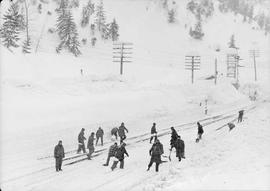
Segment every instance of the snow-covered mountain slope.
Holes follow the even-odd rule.
[[[79,29],[80,39],[88,37],[88,45],[81,45],[82,55],[78,57],[66,52],[55,54],[55,48],[59,42],[56,34],[47,33],[50,28],[55,28],[56,15],[55,11],[56,5],[53,0],[43,6],[42,14],[38,13],[36,7],[31,7],[30,23],[32,28],[30,34],[33,41],[32,54],[24,55],[20,53],[21,49],[10,51],[0,45],[1,76],[1,138],[0,142],[1,188],[12,191],[18,187],[22,190],[61,190],[55,180],[65,189],[74,190],[80,185],[81,190],[97,189],[101,184],[100,190],[109,190],[121,181],[121,177],[130,182],[126,185],[122,185],[121,189],[149,190],[162,189],[163,181],[169,190],[176,190],[181,186],[198,185],[201,176],[204,182],[203,188],[208,189],[213,175],[205,175],[205,171],[221,174],[215,186],[227,189],[220,181],[225,177],[229,185],[238,186],[227,176],[236,171],[237,177],[247,166],[236,167],[238,163],[223,174],[219,172],[225,170],[229,162],[243,160],[231,147],[231,143],[238,146],[240,151],[250,144],[261,145],[265,148],[270,139],[264,138],[270,133],[266,128],[270,121],[262,121],[269,116],[258,115],[264,111],[269,111],[267,106],[248,116],[248,124],[239,125],[234,134],[228,134],[227,129],[216,135],[210,131],[201,144],[195,146],[196,126],[191,126],[191,131],[185,133],[180,130],[181,135],[186,141],[188,158],[181,164],[172,163],[164,165],[163,169],[169,169],[159,175],[144,173],[148,160],[148,146],[145,142],[129,147],[131,155],[123,172],[109,173],[110,169],[101,169],[101,165],[106,157],[107,152],[90,162],[83,161],[77,165],[65,166],[63,174],[55,174],[53,167],[54,163],[53,158],[42,160],[37,159],[52,154],[54,145],[61,139],[67,152],[77,148],[77,135],[82,127],[86,128],[86,137],[100,126],[105,130],[105,142],[111,143],[110,129],[124,121],[129,130],[128,138],[150,132],[151,123],[156,122],[159,129],[168,128],[173,125],[194,121],[213,115],[223,114],[229,111],[236,114],[238,109],[252,103],[247,97],[257,91],[259,101],[269,100],[269,77],[270,49],[269,34],[267,38],[262,31],[252,29],[252,25],[242,23],[242,18],[229,14],[222,14],[218,11],[202,25],[205,35],[202,41],[193,40],[188,34],[189,26],[193,25],[194,18],[186,9],[187,1],[177,0],[177,24],[167,24],[167,13],[156,0],[103,0],[108,22],[115,17],[120,27],[120,40],[133,43],[133,62],[124,64],[124,75],[120,77],[118,63],[112,63],[112,42],[98,40],[96,47],[91,47],[89,41],[89,29]],[[239,63],[245,67],[240,68],[240,92],[231,85],[234,80],[226,78],[226,62],[227,44],[232,34],[235,34],[236,43],[240,48],[239,52],[243,60]],[[184,55],[194,53],[202,56],[201,71],[195,71],[195,83],[191,85],[190,72],[184,69]],[[248,49],[260,49],[261,54],[257,61],[258,82],[254,82],[253,60],[248,55]],[[79,8],[73,10],[76,23],[79,27],[82,6],[88,1],[80,1]],[[205,79],[213,75],[215,57],[218,62],[218,74],[217,86],[214,81]],[[263,151],[254,149],[250,158],[244,164],[254,161]],[[161,138],[168,152],[169,135]],[[223,121],[210,127],[212,130],[228,122]],[[183,185],[173,185],[170,180],[184,181]],[[205,99],[208,99],[208,115],[205,116]],[[269,188],[264,180],[257,188]],[[247,168],[253,173],[263,166]],[[223,153],[227,156],[234,155],[237,157],[224,160]],[[1,19],[6,7],[1,4]],[[89,171],[98,172],[98,176],[94,173],[89,177]],[[207,165],[206,169],[200,169],[199,165]],[[40,174],[35,172],[45,168],[46,170]],[[246,133],[243,126],[251,128]],[[262,128],[262,131],[255,131],[255,127]],[[269,155],[264,155],[263,160],[269,159]],[[141,184],[146,179],[146,188]],[[250,141],[246,139],[255,134]],[[220,52],[214,51],[219,46]],[[250,154],[248,149],[244,156]],[[268,173],[260,174],[267,177]],[[181,171],[187,172],[182,176]],[[105,146],[96,149],[108,148]],[[200,160],[202,156],[206,161]],[[261,165],[269,165],[265,162]]]

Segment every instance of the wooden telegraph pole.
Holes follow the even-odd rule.
[[[252,50],[249,50],[249,53],[250,57],[253,57],[254,67],[255,81],[257,81],[257,71],[256,62],[256,58],[259,57],[259,50],[254,50],[256,49]]]
[[[217,83],[217,73],[218,75],[217,68],[217,58],[215,58],[215,86]]]
[[[113,46],[113,62],[121,63],[120,64],[120,75],[124,74],[123,73],[123,64],[125,63],[129,63],[133,61],[129,60],[129,59],[133,57],[129,56],[128,55],[132,54],[131,50],[134,48],[130,47],[134,44],[130,43],[120,42],[118,43],[114,43]]]
[[[201,57],[199,56],[194,56],[188,55],[186,56],[185,57],[185,69],[187,70],[191,70],[191,81],[193,85],[194,82],[194,71],[196,70],[200,70],[200,63]]]

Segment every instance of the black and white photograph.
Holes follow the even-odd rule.
[[[270,190],[270,0],[2,0],[0,4],[0,191],[142,191],[219,190]]]

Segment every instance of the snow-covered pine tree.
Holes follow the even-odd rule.
[[[115,18],[114,18],[112,23],[110,23],[109,30],[110,37],[112,40],[113,41],[117,41],[119,36],[119,32],[117,31],[119,31],[119,27],[117,23],[116,22]]]
[[[69,46],[69,49],[76,57],[81,54],[80,49],[79,51],[80,44],[78,38],[78,34],[76,31],[76,34],[75,32],[71,38]]]
[[[91,0],[89,0],[87,5],[84,7],[83,8],[82,15],[81,26],[84,27],[88,25],[89,23],[90,16],[94,13],[94,7],[95,9],[94,3],[91,2]]]
[[[191,26],[189,30],[189,35],[192,36],[193,36],[193,30]]]
[[[70,8],[78,8],[79,6],[79,0],[70,0],[69,7]]]
[[[264,13],[263,13],[259,15],[257,22],[261,29],[263,29],[263,28],[265,24],[265,17]]]
[[[42,6],[41,2],[38,6],[38,13],[41,14],[42,12]]]
[[[191,0],[187,5],[187,9],[191,11],[191,12],[195,14],[196,9],[198,5],[194,0]]]
[[[204,35],[204,33],[202,31],[202,27],[201,20],[197,20],[197,22],[195,26],[195,28],[193,32],[193,37],[196,39],[201,40]]]
[[[254,15],[254,6],[250,6],[248,11],[249,23],[251,23]]]
[[[101,30],[100,34],[101,32],[101,38],[106,40],[110,38],[110,27],[109,29],[110,25],[111,24],[106,24],[102,26]]]
[[[22,51],[24,54],[31,53],[30,49],[31,51],[31,49],[30,45],[31,47],[31,43],[30,38],[28,38],[23,42]]]
[[[80,44],[78,40],[78,34],[75,22],[74,21],[71,11],[67,8],[67,4],[61,4],[65,6],[63,6],[59,8],[58,12],[57,27],[57,31],[60,39],[60,43],[56,49],[57,53],[58,53],[63,49],[61,48],[66,48],[76,56],[77,56],[81,53],[79,49]],[[66,0],[61,0],[64,1]]]
[[[171,23],[175,23],[175,11],[176,10],[172,9],[168,11],[168,22]]]
[[[100,0],[100,2],[98,6],[96,6],[96,14],[95,23],[97,27],[98,31],[103,32],[101,31],[105,29],[104,28],[106,25],[106,19],[104,11],[103,0]]]
[[[56,10],[56,11],[58,14],[63,12],[67,9],[69,4],[69,0],[60,0],[59,6]]]
[[[230,39],[229,44],[228,42],[229,48],[236,48],[235,43],[235,39],[234,34],[233,34]]]
[[[4,22],[0,30],[0,36],[2,40],[3,45],[7,47],[7,48],[12,47],[18,47],[19,45],[17,43],[19,39],[18,34],[19,36],[20,28],[19,18],[20,16],[18,10],[18,6],[16,3],[12,3],[6,14],[3,17]]]
[[[167,9],[168,7],[168,0],[163,0],[163,1],[162,5],[164,9]]]
[[[239,11],[239,8],[240,0],[227,0],[228,2],[228,8],[232,10],[232,12],[233,10],[236,15]]]
[[[270,17],[267,17],[265,20],[265,34],[266,36],[269,32],[270,34]]]

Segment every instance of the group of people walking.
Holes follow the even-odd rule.
[[[124,162],[125,156],[130,157],[126,149],[126,143],[123,141],[127,138],[125,133],[128,133],[128,129],[125,126],[123,122],[118,128],[116,127],[111,130],[111,135],[114,136],[116,141],[110,146],[106,162],[103,166],[109,166],[110,159],[113,158],[114,160],[110,170],[114,170],[116,168],[118,163],[120,163],[120,169],[124,169]],[[163,145],[158,138],[157,134],[156,123],[153,123],[151,130],[151,136],[149,141],[152,145],[149,151],[149,155],[151,156],[150,161],[148,165],[147,171],[150,169],[154,162],[156,164],[155,169],[157,173],[159,170],[159,165],[163,162],[161,157],[164,153]],[[171,127],[170,152],[169,156],[169,160],[173,149],[175,149],[178,160],[180,161],[185,158],[185,144],[181,137],[177,132],[174,127]],[[104,131],[100,126],[96,132],[97,133],[91,132],[91,133],[88,139],[87,146],[88,151],[87,156],[90,161],[93,153],[94,153],[95,149],[94,145],[98,146],[97,145],[100,139],[103,147],[103,141]],[[55,147],[54,151],[55,163],[56,171],[62,171],[62,167],[61,169],[63,159],[65,156],[64,148],[61,139]],[[82,151],[86,154],[86,150],[84,141],[86,140],[84,133],[86,129],[82,128],[78,136],[78,144],[77,155]],[[203,127],[198,121],[197,126],[198,128],[196,142],[200,141],[204,132]],[[238,117],[238,122],[242,122],[244,110],[240,110]],[[120,138],[120,144],[117,143],[118,137]],[[233,129],[229,124],[230,130]],[[96,140],[95,145],[94,143],[95,139]],[[153,139],[154,141],[153,145],[152,143]]]

